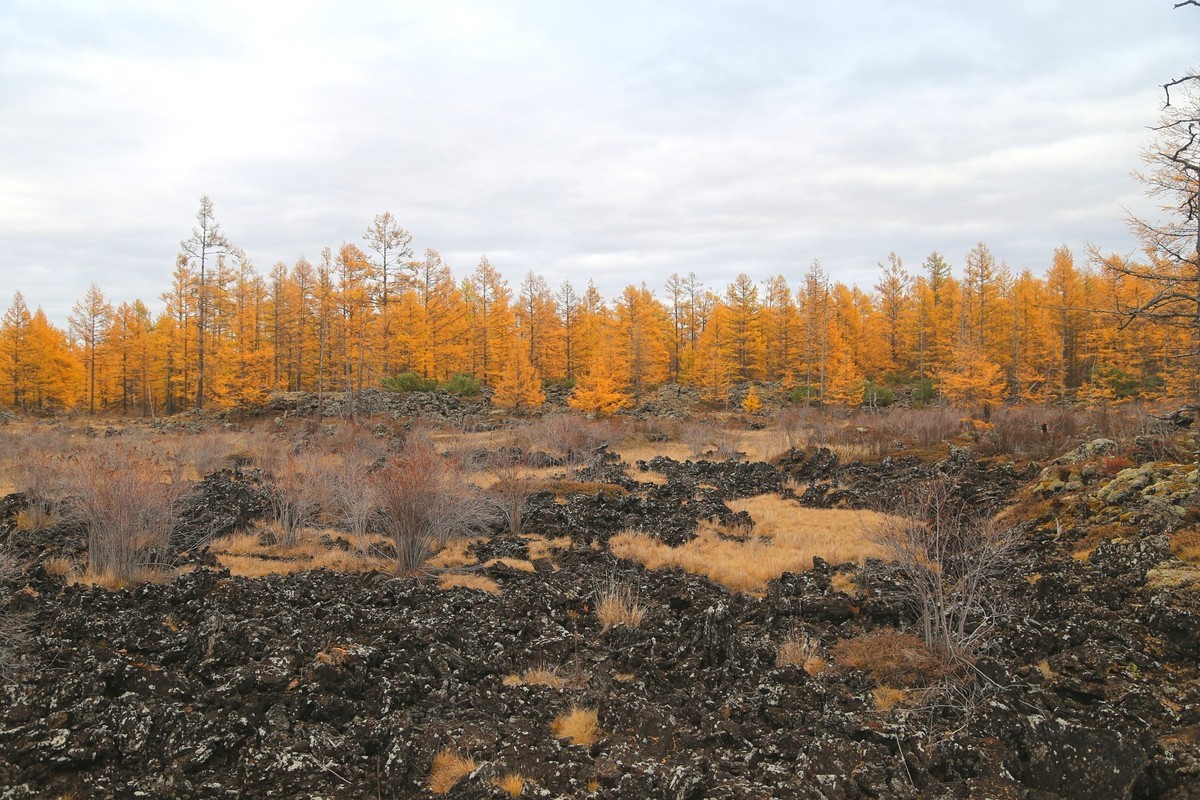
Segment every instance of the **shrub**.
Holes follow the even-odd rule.
[[[0,606],[0,679],[12,678],[18,669],[18,653],[26,633],[25,627],[18,618]],[[0,586],[12,579],[19,571],[18,562],[8,550],[0,549]]]
[[[543,388],[558,388],[570,391],[574,389],[579,381],[574,377],[560,377],[558,378],[549,378],[542,380]]]
[[[892,390],[886,386],[881,385],[867,380],[864,385],[862,400],[864,406],[875,409],[887,407],[895,401],[895,396]]]
[[[392,377],[382,379],[382,385],[386,390],[397,393],[404,393],[418,391],[435,391],[438,387],[437,379],[427,379],[412,371],[408,371]]]
[[[826,663],[821,654],[820,642],[816,638],[793,631],[778,647],[775,666],[780,667],[792,665],[801,667],[808,675],[816,675],[824,669]]]
[[[819,391],[817,388],[807,384],[803,384],[795,387],[790,391],[788,396],[790,401],[794,403],[800,404],[819,398]]]
[[[488,469],[496,481],[490,489],[506,522],[509,533],[516,535],[522,534],[522,524],[523,512],[528,497],[539,489],[544,482],[533,469],[528,456],[518,451],[501,450],[488,456]]]
[[[321,510],[323,500],[330,495],[334,472],[323,458],[315,453],[299,451],[287,443],[274,442],[263,453],[263,463],[269,478],[268,494],[274,519],[279,523],[280,544],[291,546],[296,544],[300,530],[313,524]]]
[[[904,488],[891,514],[869,534],[892,561],[897,562],[907,578],[902,591],[916,614],[925,645],[945,659],[963,659],[983,644],[998,614],[998,598],[992,586],[994,579],[1010,566],[1010,556],[1017,541],[1011,529],[973,513],[955,493],[952,481],[943,478]]]
[[[465,480],[461,469],[438,453],[428,438],[414,434],[402,449],[371,475],[382,513],[379,519],[380,528],[394,541],[398,569],[414,570],[451,537],[463,536],[484,530],[493,519],[494,506],[480,491]]]
[[[479,395],[482,387],[481,381],[467,374],[461,373],[452,376],[442,384],[441,388],[448,393],[465,397],[475,397]]]
[[[177,517],[176,505],[184,488],[183,484],[168,480],[171,469],[154,455],[138,449],[109,445],[104,448],[83,452],[71,463],[69,513],[88,528],[89,572],[93,577],[123,583],[137,580],[144,572],[163,566],[169,558],[171,533]]]

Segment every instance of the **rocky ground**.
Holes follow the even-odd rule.
[[[1200,570],[1173,554],[1167,534],[1196,522],[1187,468],[1152,464],[1098,470],[1088,461],[1019,469],[1003,461],[977,461],[963,450],[934,465],[907,458],[847,466],[820,452],[794,452],[778,464],[646,462],[634,468],[667,476],[666,484],[639,483],[609,458],[579,477],[612,484],[610,491],[530,498],[528,530],[573,541],[529,573],[498,563],[484,571],[503,591],[442,590],[431,580],[318,572],[254,579],[233,577],[194,551],[192,569],[167,582],[118,591],[69,586],[38,564],[48,555],[82,548],[82,531],[62,530],[36,535],[15,529],[20,497],[0,500],[0,538],[31,567],[2,586],[9,610],[28,626],[18,672],[0,691],[0,797],[274,797],[381,798],[426,796],[433,755],[448,747],[475,758],[475,767],[445,797],[509,797],[494,779],[516,773],[527,779],[522,796],[632,798],[1200,797]],[[1021,534],[1021,548],[993,590],[1007,611],[972,673],[975,679],[882,711],[872,676],[839,664],[832,654],[840,641],[912,620],[896,597],[901,576],[877,561],[784,575],[760,597],[737,595],[682,571],[648,572],[605,552],[607,537],[634,525],[676,544],[690,537],[700,517],[731,515],[726,499],[785,489],[789,476],[808,484],[799,499],[810,505],[876,505],[900,486],[935,474],[955,477],[964,496],[979,507],[1006,508]],[[211,476],[193,503],[182,534],[230,530],[256,514],[252,476],[235,471]],[[603,629],[594,610],[598,591],[613,581],[632,587],[647,613],[640,626]],[[572,707],[597,710],[602,737],[586,747],[556,738],[550,722]],[[798,633],[816,641],[829,667],[776,666],[779,644]],[[474,547],[483,558],[528,556],[526,539],[499,534]],[[561,686],[533,685],[509,677],[540,666],[554,670]],[[863,593],[846,594],[848,572]]]

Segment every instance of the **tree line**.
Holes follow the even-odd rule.
[[[732,388],[751,382],[778,384],[795,399],[838,404],[883,403],[900,391],[921,402],[939,395],[958,403],[1017,401],[1108,401],[1196,395],[1194,359],[1175,364],[1172,355],[1189,348],[1192,331],[1129,320],[1122,312],[1137,307],[1158,288],[1150,278],[1171,266],[1091,252],[1081,265],[1066,246],[1055,249],[1043,274],[1008,268],[982,241],[969,251],[958,271],[937,251],[911,269],[893,252],[879,266],[877,281],[867,289],[834,280],[816,260],[799,276],[778,275],[759,282],[741,273],[722,289],[705,286],[694,273],[670,275],[663,286],[629,285],[617,297],[603,298],[594,283],[552,285],[531,271],[515,287],[483,256],[469,275],[458,279],[434,248],[415,257],[410,233],[389,212],[377,215],[359,242],[323,249],[317,261],[278,262],[264,275],[222,233],[208,197],[202,199],[195,229],[182,246],[156,316],[142,300],[112,304],[94,283],[75,304],[66,330],[53,326],[41,309],[31,312],[19,291],[0,321],[0,402],[16,410],[41,412],[72,409],[135,415],[171,414],[191,408],[252,408],[273,391],[358,392],[400,375],[416,376],[432,385],[465,376],[494,388],[498,404],[521,410],[541,403],[541,386],[553,383],[574,389],[575,405],[588,411],[613,411],[669,381],[695,386],[711,401],[727,402]]]

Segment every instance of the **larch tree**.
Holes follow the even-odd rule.
[[[88,384],[87,393],[89,414],[96,414],[98,380],[101,376],[104,338],[113,310],[98,285],[93,282],[84,297],[74,305],[69,318],[71,333],[80,345],[82,351]]]
[[[627,371],[617,345],[612,336],[604,336],[597,342],[595,351],[585,373],[568,399],[568,406],[586,414],[607,416],[632,405],[632,398],[627,389]]]
[[[879,318],[882,324],[882,335],[887,347],[885,371],[894,371],[901,367],[905,352],[902,336],[903,324],[909,301],[912,279],[905,269],[902,260],[895,252],[890,252],[887,265],[879,264],[880,276],[874,288],[878,302]]]
[[[499,380],[495,383],[492,404],[496,407],[517,414],[525,414],[539,409],[546,399],[539,375],[529,356],[529,351],[526,344],[518,339],[514,339],[507,361]]]
[[[30,382],[29,375],[33,365],[33,355],[30,338],[30,329],[32,317],[22,293],[18,291],[14,293],[12,303],[0,321],[0,378],[4,383],[4,395],[12,398],[12,408],[26,409],[26,398]]]
[[[211,302],[208,289],[208,274],[217,259],[236,253],[236,249],[222,231],[214,216],[212,200],[207,196],[202,196],[197,214],[197,226],[193,229],[191,237],[180,242],[181,253],[188,261],[190,266],[197,270],[197,313],[196,317],[197,343],[197,365],[195,406],[198,410],[203,408],[205,398],[206,350],[206,339],[209,307]]]
[[[377,311],[376,321],[379,329],[378,337],[381,369],[385,376],[395,375],[396,368],[392,358],[393,319],[392,307],[399,284],[410,269],[409,264],[413,254],[411,246],[413,237],[409,231],[401,226],[390,212],[385,211],[377,215],[362,238],[375,256],[368,260],[373,269],[373,284],[372,295]]]
[[[484,255],[474,271],[465,282],[463,292],[472,316],[472,372],[486,383],[492,384],[499,379],[505,356],[513,334],[513,316],[511,306],[511,292],[505,280]]]

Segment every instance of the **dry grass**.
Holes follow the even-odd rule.
[[[40,503],[36,503],[16,513],[15,524],[17,529],[23,531],[42,531],[55,525],[59,522],[59,518],[53,512],[49,511]]]
[[[483,537],[464,537],[450,540],[433,556],[425,561],[425,566],[432,569],[454,569],[476,564],[479,560],[469,553],[469,548],[473,545],[483,541]]]
[[[634,588],[611,579],[597,591],[596,612],[604,631],[619,625],[634,628],[639,627],[645,617],[645,608],[638,603],[637,595]]]
[[[665,475],[649,470],[643,471],[633,466],[629,466],[625,471],[626,476],[635,481],[642,483],[658,485],[665,485],[669,482],[669,478]]]
[[[56,556],[46,559],[43,563],[43,567],[48,574],[59,577],[66,578],[76,573],[78,569],[78,565],[70,559],[62,556]]]
[[[851,597],[860,597],[863,593],[862,589],[858,583],[856,574],[848,572],[837,572],[832,575],[830,583],[831,587],[834,591],[843,593]]]
[[[736,592],[762,592],[769,581],[787,572],[801,572],[811,568],[813,557],[818,556],[831,563],[863,563],[867,558],[883,556],[882,550],[870,540],[869,531],[886,518],[876,512],[829,509],[808,509],[773,494],[728,503],[734,511],[747,510],[755,521],[754,527],[742,541],[734,541],[720,536],[745,535],[745,531],[728,531],[712,524],[702,525],[695,539],[679,547],[668,547],[652,536],[636,531],[626,531],[612,538],[609,545],[614,555],[639,562],[649,569],[677,567],[691,573],[704,575]]]
[[[1192,529],[1177,532],[1170,537],[1170,549],[1179,559],[1191,563],[1200,563],[1200,530]]]
[[[657,456],[665,456],[678,461],[684,461],[692,457],[691,450],[687,445],[681,442],[649,442],[640,439],[623,442],[612,448],[620,457],[624,461],[631,465],[640,460],[647,461]],[[638,473],[634,477],[638,480],[644,480],[640,476],[649,473]]]
[[[502,776],[496,777],[491,780],[492,785],[514,798],[520,797],[524,790],[527,780],[524,776],[516,773],[507,773]]]
[[[298,533],[294,545],[264,543],[258,534],[252,533],[233,534],[211,542],[210,549],[220,565],[228,568],[233,575],[253,578],[322,569],[351,573],[361,573],[390,570],[393,564],[390,560],[369,556],[359,549],[344,550],[325,546],[320,539],[322,531],[304,530]],[[330,531],[329,536],[335,536],[338,532]]]
[[[780,667],[792,665],[801,667],[809,675],[815,675],[823,671],[827,663],[821,655],[820,640],[794,631],[781,643],[777,651],[776,666]]]
[[[489,568],[500,563],[515,570],[530,573],[535,572],[535,567],[530,561],[522,559],[508,558],[494,558],[484,563],[484,568]]]
[[[557,689],[567,686],[568,681],[559,674],[557,668],[542,666],[526,669],[522,674],[511,674],[504,677],[502,682],[506,686],[544,686]]]
[[[887,686],[879,686],[872,690],[872,696],[876,710],[885,712],[897,707],[903,707],[909,695],[908,691],[903,689]]]
[[[149,583],[165,583],[168,579],[170,574],[161,570],[150,568],[143,568],[126,575],[122,575],[111,573],[98,573],[91,570],[81,571],[76,570],[66,576],[67,584],[72,585],[79,585],[102,588],[112,591],[128,588]]]
[[[950,674],[950,666],[930,650],[921,637],[889,628],[876,630],[851,639],[840,641],[833,648],[834,658],[841,666],[866,672],[881,686],[914,687],[929,685]]]
[[[439,588],[446,590],[460,588],[482,591],[492,594],[501,594],[501,588],[495,581],[485,576],[479,575],[457,574],[445,574],[439,577]]]
[[[589,747],[599,741],[602,735],[596,710],[576,706],[555,718],[551,723],[551,730],[556,737],[577,745]]]
[[[472,758],[449,748],[440,751],[434,756],[428,779],[429,788],[432,793],[438,795],[447,793],[462,779],[477,769],[477,762]]]
[[[533,561],[550,558],[554,550],[566,550],[571,548],[573,542],[568,535],[551,539],[538,535],[524,535],[527,545],[529,559]]]

